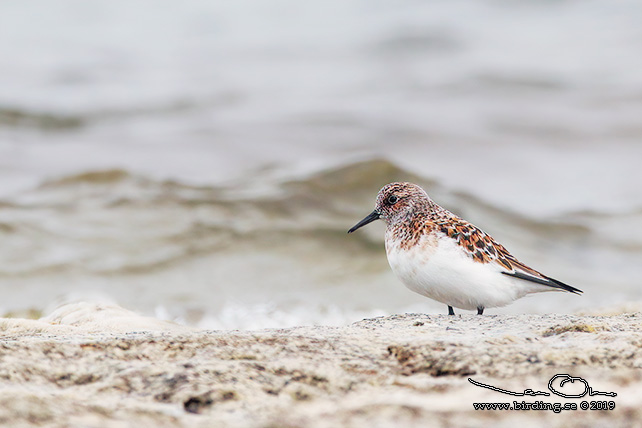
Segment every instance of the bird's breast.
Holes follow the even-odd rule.
[[[429,263],[431,258],[437,250],[438,246],[438,239],[434,234],[423,235],[411,245],[395,236],[393,233],[386,233],[386,238],[385,243],[388,261],[394,273],[405,283],[414,282],[424,266]]]

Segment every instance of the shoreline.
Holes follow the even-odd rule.
[[[121,312],[122,325],[108,316],[100,321],[76,317],[74,323],[0,319],[0,423],[9,426],[85,426],[89,427],[168,426],[294,427],[379,426],[503,426],[547,424],[553,426],[628,426],[642,418],[642,312],[609,316],[540,315],[397,315],[368,319],[343,327],[304,327],[250,331],[203,331],[138,316],[125,317]],[[474,385],[467,379],[511,391],[546,391],[550,377],[563,373],[583,378],[596,391],[617,393],[614,397],[597,396],[568,399],[557,395],[516,397]],[[579,403],[583,401],[614,401],[614,410],[525,411],[473,410],[473,402],[505,402]],[[565,386],[564,391],[582,390],[579,383]]]

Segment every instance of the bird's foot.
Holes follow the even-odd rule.
[[[448,315],[455,315],[454,310],[452,306],[448,305]]]
[[[477,313],[478,315],[482,315],[484,311],[485,308],[483,306],[479,306],[477,309]]]

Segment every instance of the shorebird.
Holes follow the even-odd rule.
[[[477,311],[480,316],[486,308],[504,306],[528,294],[547,291],[565,291],[580,295],[581,290],[542,274],[519,261],[489,235],[477,227],[436,204],[421,187],[411,183],[404,182],[387,184],[378,193],[374,211],[367,216],[348,231],[350,233],[380,218],[386,222],[385,244],[388,261],[394,273],[410,290],[447,305],[449,315],[454,315],[454,308]]]

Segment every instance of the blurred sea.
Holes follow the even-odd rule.
[[[409,292],[389,271],[383,247],[383,223],[348,236],[346,230],[371,211],[378,188],[393,180],[416,181],[439,203],[485,229],[528,265],[585,291],[585,295],[539,294],[490,313],[571,312],[642,301],[642,3],[636,1],[358,1],[157,1],[99,2],[41,0],[0,4],[0,314],[37,313],[74,299],[112,301],[132,310],[207,328],[249,328],[348,323],[369,316],[406,312],[445,313],[444,306]]]

